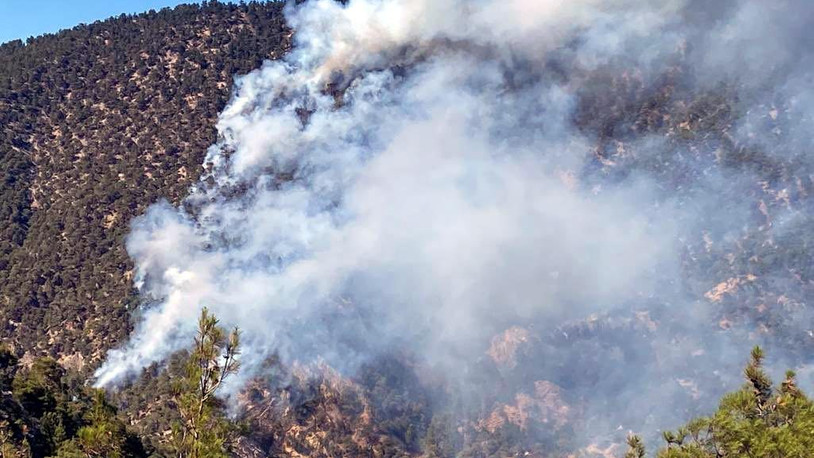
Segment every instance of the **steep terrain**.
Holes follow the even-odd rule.
[[[0,161],[3,232],[0,250],[0,312],[3,336],[22,356],[51,355],[73,370],[96,366],[104,351],[125,337],[130,327],[129,315],[138,304],[132,293],[132,267],[123,246],[130,220],[159,198],[179,202],[199,175],[206,148],[215,141],[214,120],[229,98],[234,75],[247,72],[288,49],[288,35],[278,2],[238,6],[213,2],[202,6],[186,6],[133,16],[124,16],[29,40],[4,44],[0,50]]]
[[[676,37],[667,56],[653,64],[619,55],[599,65],[580,66],[572,53],[579,40],[565,44],[537,62],[512,61],[506,78],[512,91],[541,82],[565,88],[573,101],[565,119],[582,142],[574,142],[579,166],[555,171],[562,187],[593,196],[628,182],[647,183],[641,204],[671,208],[681,256],[673,278],[658,276],[658,289],[643,288],[611,304],[579,305],[558,315],[496,313],[487,337],[459,352],[466,361],[455,374],[410,345],[397,346],[399,326],[375,326],[388,319],[341,295],[316,316],[317,326],[293,312],[292,332],[356,349],[367,344],[331,334],[331,327],[370,330],[375,350],[360,356],[339,346],[340,361],[269,353],[243,388],[231,395],[236,419],[245,427],[235,449],[236,456],[597,457],[619,456],[629,428],[651,433],[710,411],[719,395],[735,385],[746,348],[765,343],[784,365],[808,365],[814,340],[808,307],[814,288],[811,257],[814,173],[807,130],[810,110],[799,92],[799,80],[785,81],[808,57],[802,45],[755,83],[747,73],[710,79],[698,64],[704,51]],[[162,198],[198,217],[208,203],[250,194],[253,176],[218,188],[217,175],[200,185],[207,199],[185,199],[202,174],[224,164],[203,164],[208,150],[219,153],[216,121],[233,94],[233,76],[255,70],[266,59],[282,59],[295,43],[279,2],[224,5],[210,3],[118,18],[0,47],[0,313],[3,341],[20,360],[0,363],[15,374],[22,367],[47,368],[63,409],[76,430],[92,405],[79,388],[101,364],[106,351],[123,345],[148,305],[134,288],[134,264],[124,249],[131,221]],[[181,374],[179,353],[153,364],[110,396],[149,452],[165,453],[173,418],[172,380]],[[385,72],[398,84],[428,60],[422,53],[490,55],[477,47],[438,39],[423,49],[402,48],[358,71]],[[47,430],[48,423],[7,392],[14,374],[3,379],[2,421],[9,420],[13,437]],[[325,96],[338,112],[353,101],[357,69],[339,67],[314,97]],[[261,185],[276,189],[307,180],[298,165],[273,164],[255,172],[270,177]],[[295,111],[304,130],[321,107],[305,102]],[[259,315],[252,318],[274,334],[275,325]],[[52,356],[67,372],[44,363],[40,356]],[[707,10],[688,7],[688,22]],[[549,119],[534,127],[548,133]],[[307,351],[321,345],[306,339]],[[534,125],[537,113],[523,113]],[[241,114],[260,109],[249,104]]]

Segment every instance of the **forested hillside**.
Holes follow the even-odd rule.
[[[814,342],[809,303],[814,297],[814,163],[810,158],[810,110],[801,89],[810,81],[805,46],[792,46],[759,77],[742,69],[709,77],[702,34],[729,21],[740,6],[758,2],[726,0],[716,7],[689,0],[669,32],[656,59],[645,45],[621,53],[613,40],[590,41],[628,20],[581,24],[572,39],[539,49],[504,30],[493,38],[486,29],[448,30],[420,41],[420,32],[444,21],[419,14],[413,28],[375,27],[377,21],[319,21],[334,4],[325,1],[293,20],[325,30],[297,30],[316,57],[289,52],[298,44],[280,2],[220,3],[215,1],[114,18],[0,47],[0,456],[64,457],[511,457],[642,458],[646,447],[664,457],[806,456],[813,407],[804,395]],[[140,352],[126,343],[148,311],[160,313],[166,298],[141,295],[135,286],[160,280],[139,274],[125,246],[133,221],[166,199],[157,212],[184,213],[210,236],[193,260],[225,267],[223,303],[224,325],[252,326],[247,346],[205,311],[186,350],[171,348],[97,392],[94,374],[113,348]],[[385,217],[362,230],[355,248],[369,256],[327,300],[308,302],[336,273],[284,305],[286,289],[269,287],[324,227],[330,243],[345,239],[343,205],[359,195],[327,181],[350,183],[356,168],[367,171],[365,185],[397,184],[352,209]],[[470,172],[454,185],[473,194],[447,200],[477,207],[475,223],[430,210],[441,198],[431,193],[403,223],[396,245],[420,240],[419,249],[375,245],[388,218],[425,191],[449,191],[426,151],[437,145],[488,153],[455,169]],[[429,113],[484,113],[459,146],[454,115],[392,141],[391,118],[408,124]],[[488,244],[469,236],[504,226],[500,199],[519,189],[518,213],[540,210],[545,218],[510,228]],[[735,391],[748,348],[765,344],[772,366],[803,369],[774,388],[759,348],[746,367],[747,386]],[[626,267],[660,250],[678,254],[628,277]],[[318,197],[301,213],[330,215],[308,227],[291,211],[311,191]],[[339,249],[334,263],[313,262],[316,277],[324,263],[338,270],[356,252]],[[460,294],[450,312],[432,302],[448,288]],[[372,158],[415,142],[420,146],[390,162]],[[235,91],[235,77],[256,70],[267,60],[276,60],[246,79],[245,95]],[[180,328],[167,326],[162,337],[175,344]],[[416,2],[416,10],[438,4],[460,6],[458,1]],[[632,232],[634,242],[621,251],[612,245]],[[664,448],[653,436],[691,420],[686,427],[664,434]],[[446,255],[422,265],[424,249]],[[535,159],[513,164],[514,148]],[[319,176],[321,161],[343,167]],[[428,283],[441,286],[424,295],[410,295]],[[241,381],[223,390],[221,373]],[[248,164],[228,161],[249,150]],[[204,165],[208,151],[222,163]],[[293,274],[293,289],[308,282]],[[230,127],[215,129],[220,115]],[[247,283],[259,291],[244,296]],[[258,302],[229,303],[247,297]]]
[[[130,16],[123,16],[22,42],[5,43],[0,49],[0,193],[2,228],[0,244],[0,318],[4,340],[25,359],[46,354],[72,370],[81,370],[97,365],[103,351],[121,341],[130,327],[129,316],[136,304],[132,291],[132,266],[123,246],[131,218],[142,213],[146,206],[162,198],[178,202],[200,174],[205,151],[215,140],[214,122],[230,95],[234,75],[248,72],[287,50],[289,39],[279,3],[225,4],[214,2]]]

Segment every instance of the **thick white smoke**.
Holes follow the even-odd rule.
[[[287,14],[296,32],[296,49],[282,61],[271,62],[237,81],[236,94],[217,124],[222,139],[208,154],[209,171],[187,200],[193,215],[164,203],[156,205],[135,222],[126,247],[137,265],[137,287],[156,303],[146,309],[129,344],[111,352],[97,375],[97,385],[108,386],[188,345],[201,307],[208,307],[227,324],[240,326],[245,336],[244,362],[249,369],[275,350],[290,358],[325,358],[341,366],[398,341],[409,341],[430,360],[441,361],[500,329],[502,323],[542,314],[558,320],[600,310],[626,298],[652,295],[660,273],[670,272],[676,260],[672,212],[668,205],[653,205],[647,181],[635,181],[610,189],[582,184],[577,178],[591,147],[571,126],[574,97],[569,88],[538,75],[516,81],[525,67],[541,66],[548,53],[580,35],[587,67],[613,56],[629,41],[653,34],[670,22],[682,2],[614,1],[402,1],[352,0],[346,6],[328,0],[309,2]]]
[[[785,0],[771,4],[755,0],[351,0],[346,3],[317,0],[288,8],[287,19],[296,32],[294,49],[285,57],[238,79],[233,98],[218,120],[219,142],[208,151],[204,175],[180,209],[161,202],[135,221],[126,246],[137,267],[136,284],[146,301],[131,341],[111,352],[97,374],[98,386],[112,386],[189,345],[201,307],[208,307],[226,324],[244,330],[243,376],[251,377],[270,355],[280,355],[285,362],[323,360],[347,372],[385,351],[405,348],[453,380],[486,352],[492,336],[512,326],[545,324],[547,330],[565,321],[611,310],[647,309],[659,323],[650,336],[610,335],[614,348],[595,355],[605,341],[568,337],[538,343],[533,380],[558,377],[598,415],[584,427],[593,436],[639,421],[653,430],[685,420],[687,397],[715,396],[736,378],[742,355],[757,336],[723,332],[716,323],[721,306],[704,295],[731,278],[712,278],[703,269],[724,263],[736,274],[745,234],[772,230],[781,240],[784,221],[809,221],[789,204],[787,214],[777,214],[767,230],[754,222],[756,200],[756,171],[723,167],[715,144],[705,156],[674,132],[653,137],[636,132],[608,159],[597,150],[596,125],[580,130],[575,119],[591,125],[590,113],[576,113],[585,101],[624,91],[588,84],[608,68],[650,89],[680,55],[688,69],[676,86],[687,85],[696,95],[725,81],[752,98],[732,124],[713,128],[735,145],[781,146],[775,156],[810,143],[810,41],[806,27],[814,17],[814,6],[803,0]],[[751,255],[739,275],[784,285],[786,272],[758,271]],[[805,331],[806,320],[783,311],[796,331]],[[765,120],[791,118],[782,141],[777,126]],[[780,97],[790,100],[787,114],[771,108]],[[590,172],[599,163],[608,174],[602,180]],[[613,160],[630,161],[631,168],[614,167]]]

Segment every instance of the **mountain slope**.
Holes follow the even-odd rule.
[[[180,200],[200,174],[204,152],[215,139],[214,123],[230,94],[234,74],[246,73],[287,50],[289,40],[280,3],[224,4],[209,1],[203,6],[185,6],[133,16],[124,16],[33,39],[8,43],[0,47],[0,136],[0,217],[3,221],[0,248],[0,320],[3,337],[21,354],[54,356],[67,366],[78,369],[96,365],[103,351],[125,338],[129,328],[129,308],[137,305],[132,292],[131,263],[123,249],[129,221],[158,199]]]
[[[499,93],[505,112],[532,99],[516,95],[529,87],[563,90],[497,129],[523,127],[498,140],[522,145],[526,136],[555,134],[562,123],[578,158],[570,166],[550,172],[558,186],[580,195],[599,196],[621,183],[644,182],[648,195],[633,200],[642,207],[663,207],[681,230],[674,247],[679,258],[655,291],[633,294],[598,305],[580,303],[581,291],[565,290],[563,315],[497,313],[476,335],[482,339],[461,349],[456,374],[434,364],[402,334],[411,322],[397,310],[391,323],[375,306],[341,296],[291,328],[306,335],[305,347],[373,345],[357,367],[344,373],[324,362],[280,360],[271,348],[262,373],[235,396],[247,434],[239,441],[239,456],[514,456],[613,455],[628,428],[658,429],[691,417],[711,404],[734,377],[722,364],[740,365],[727,357],[730,347],[767,341],[772,352],[806,364],[813,344],[807,305],[814,293],[810,258],[814,173],[803,134],[806,108],[768,83],[794,71],[779,64],[758,88],[745,77],[705,81],[691,46],[668,34],[666,55],[651,69],[630,55],[586,67],[572,54],[583,45],[577,38],[546,54],[501,63],[507,67],[492,70],[506,90]],[[27,367],[40,354],[55,357],[75,380],[87,381],[108,349],[122,345],[143,305],[133,289],[133,264],[124,250],[131,220],[159,199],[194,208],[185,198],[202,173],[205,151],[217,141],[215,123],[232,92],[232,76],[259,68],[263,59],[283,57],[292,44],[280,3],[208,4],[114,19],[0,48],[0,315],[3,337]],[[433,53],[447,57],[458,53],[490,68],[493,55],[476,45],[434,38],[413,48],[410,42],[335,75],[307,96],[321,101],[296,107],[298,133],[314,113],[331,116],[354,103],[353,85],[373,74],[396,87],[423,71]],[[179,373],[177,355],[151,366],[130,386],[112,395],[123,416],[154,450],[165,445],[173,410],[170,386]],[[278,189],[295,178],[305,182],[296,163],[288,169],[258,166],[245,182],[264,176],[257,189]],[[590,239],[594,233],[610,234],[596,225],[572,238],[589,252],[575,263],[575,272],[604,273],[588,269],[609,243]],[[485,310],[521,301],[545,311],[548,297],[507,293],[481,303]],[[557,284],[560,270],[533,277],[521,267],[511,272],[525,281],[500,285]],[[247,319],[268,334],[290,322],[259,313]],[[273,257],[260,250],[236,261],[275,264]],[[247,192],[249,185],[216,189],[224,201]],[[370,147],[363,121],[346,139]],[[358,355],[331,348],[340,360]],[[605,269],[624,271],[625,258]],[[565,98],[567,109],[545,111]],[[262,93],[254,110],[264,117]],[[373,90],[363,95],[374,100],[382,94]],[[543,150],[565,146],[542,142]],[[579,217],[565,210],[562,221]],[[472,199],[488,206],[490,199]]]

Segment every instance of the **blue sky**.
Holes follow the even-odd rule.
[[[30,36],[35,36],[45,33],[51,33],[83,23],[88,23],[125,13],[136,13],[186,3],[194,3],[194,0],[0,0],[0,43],[19,38],[24,39]]]

